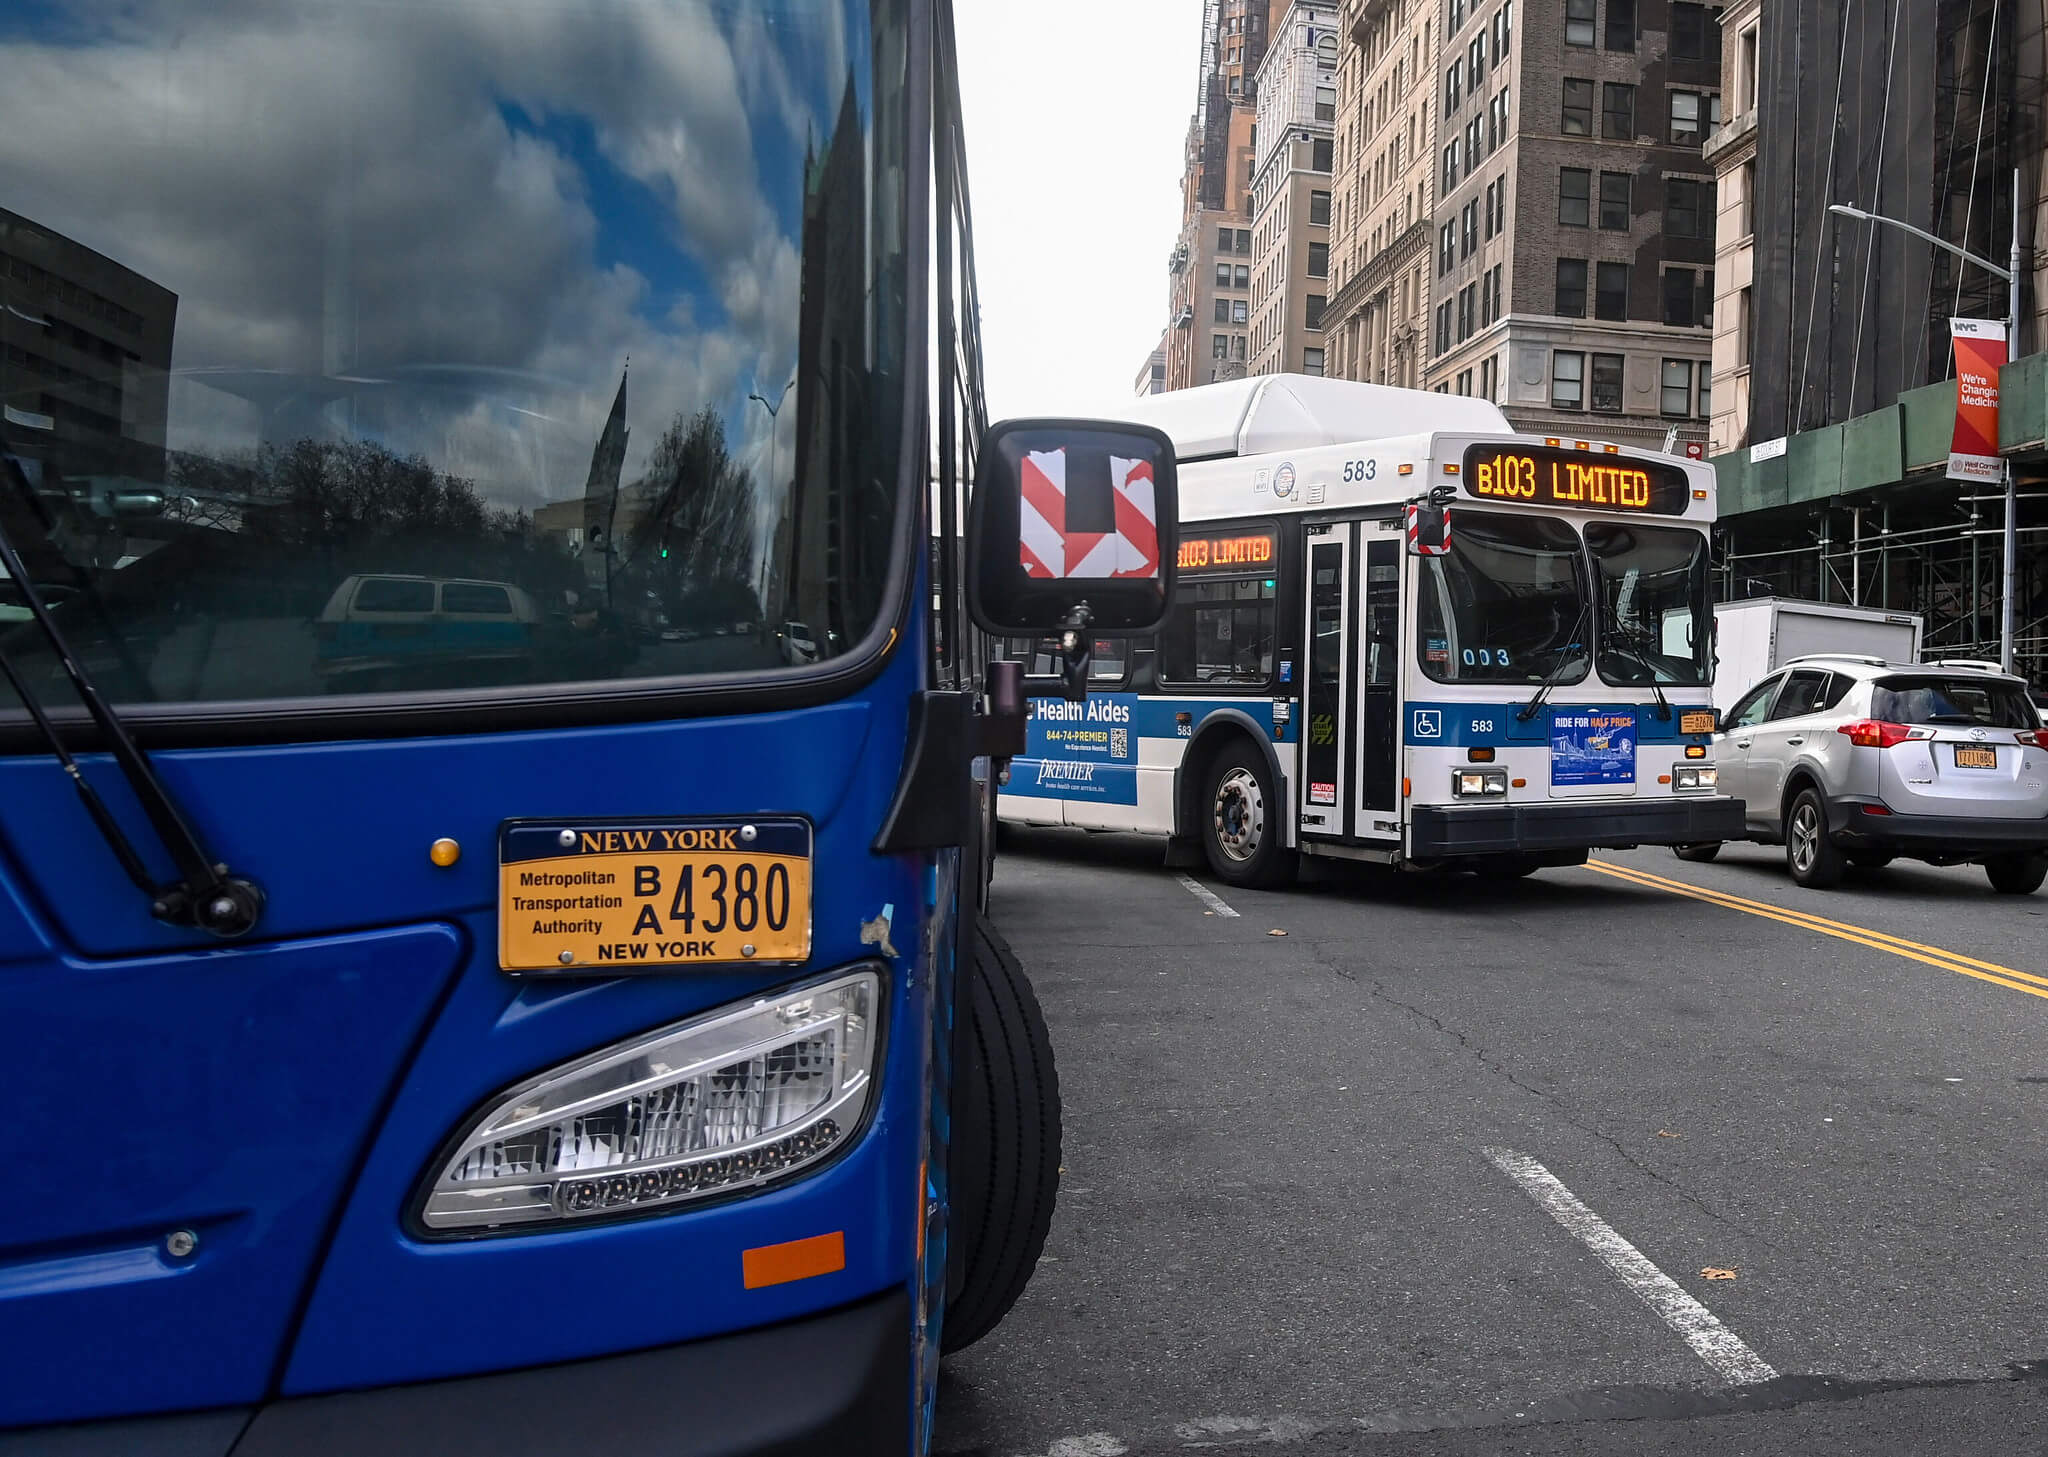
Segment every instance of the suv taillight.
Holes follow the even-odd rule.
[[[2016,732],[2015,737],[2017,743],[2029,746],[2048,748],[2048,733],[2023,730]]]
[[[1905,725],[1879,720],[1866,719],[1838,726],[1837,732],[1849,737],[1854,746],[1888,748],[1905,741],[1911,736],[1911,730]]]

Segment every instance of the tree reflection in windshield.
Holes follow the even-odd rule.
[[[13,212],[0,212],[0,430],[14,467],[0,474],[0,516],[107,692],[128,702],[290,697],[319,693],[488,687],[783,667],[847,651],[878,615],[895,517],[900,405],[904,273],[901,3],[795,0],[770,10],[693,0],[502,5],[460,0],[393,8],[304,0],[252,8],[187,0],[87,1],[0,21],[0,55],[14,83],[0,100],[0,166]],[[36,635],[5,610],[6,649],[53,702],[68,695]]]

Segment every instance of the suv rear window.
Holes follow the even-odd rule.
[[[2018,685],[1971,677],[1893,677],[1878,680],[1873,691],[1872,716],[1884,721],[1911,724],[1957,724],[2009,728],[2033,728],[2039,725],[2025,692]]]
[[[454,614],[476,614],[509,615],[512,611],[510,598],[506,588],[482,584],[462,583],[445,583],[441,590],[441,605],[444,612]]]

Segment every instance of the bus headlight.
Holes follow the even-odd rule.
[[[1713,765],[1678,764],[1673,767],[1671,779],[1673,791],[1711,790],[1717,787],[1717,770]]]
[[[462,1137],[442,1166],[419,1212],[429,1230],[455,1232],[647,1212],[780,1179],[832,1153],[857,1126],[870,1092],[877,1035],[878,973],[863,971],[763,1000],[728,1006],[567,1063],[510,1091]]]
[[[1503,768],[1460,768],[1453,771],[1452,791],[1455,797],[1482,797],[1505,796],[1508,792],[1507,771]]]

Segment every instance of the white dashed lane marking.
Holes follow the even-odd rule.
[[[1184,875],[1177,877],[1179,883],[1216,915],[1226,917],[1237,918],[1239,913],[1211,891],[1189,876]]]
[[[1538,1205],[1599,1258],[1629,1289],[1686,1341],[1700,1358],[1729,1381],[1741,1384],[1770,1381],[1778,1374],[1725,1325],[1584,1204],[1537,1160],[1507,1149],[1485,1149],[1485,1155]]]

